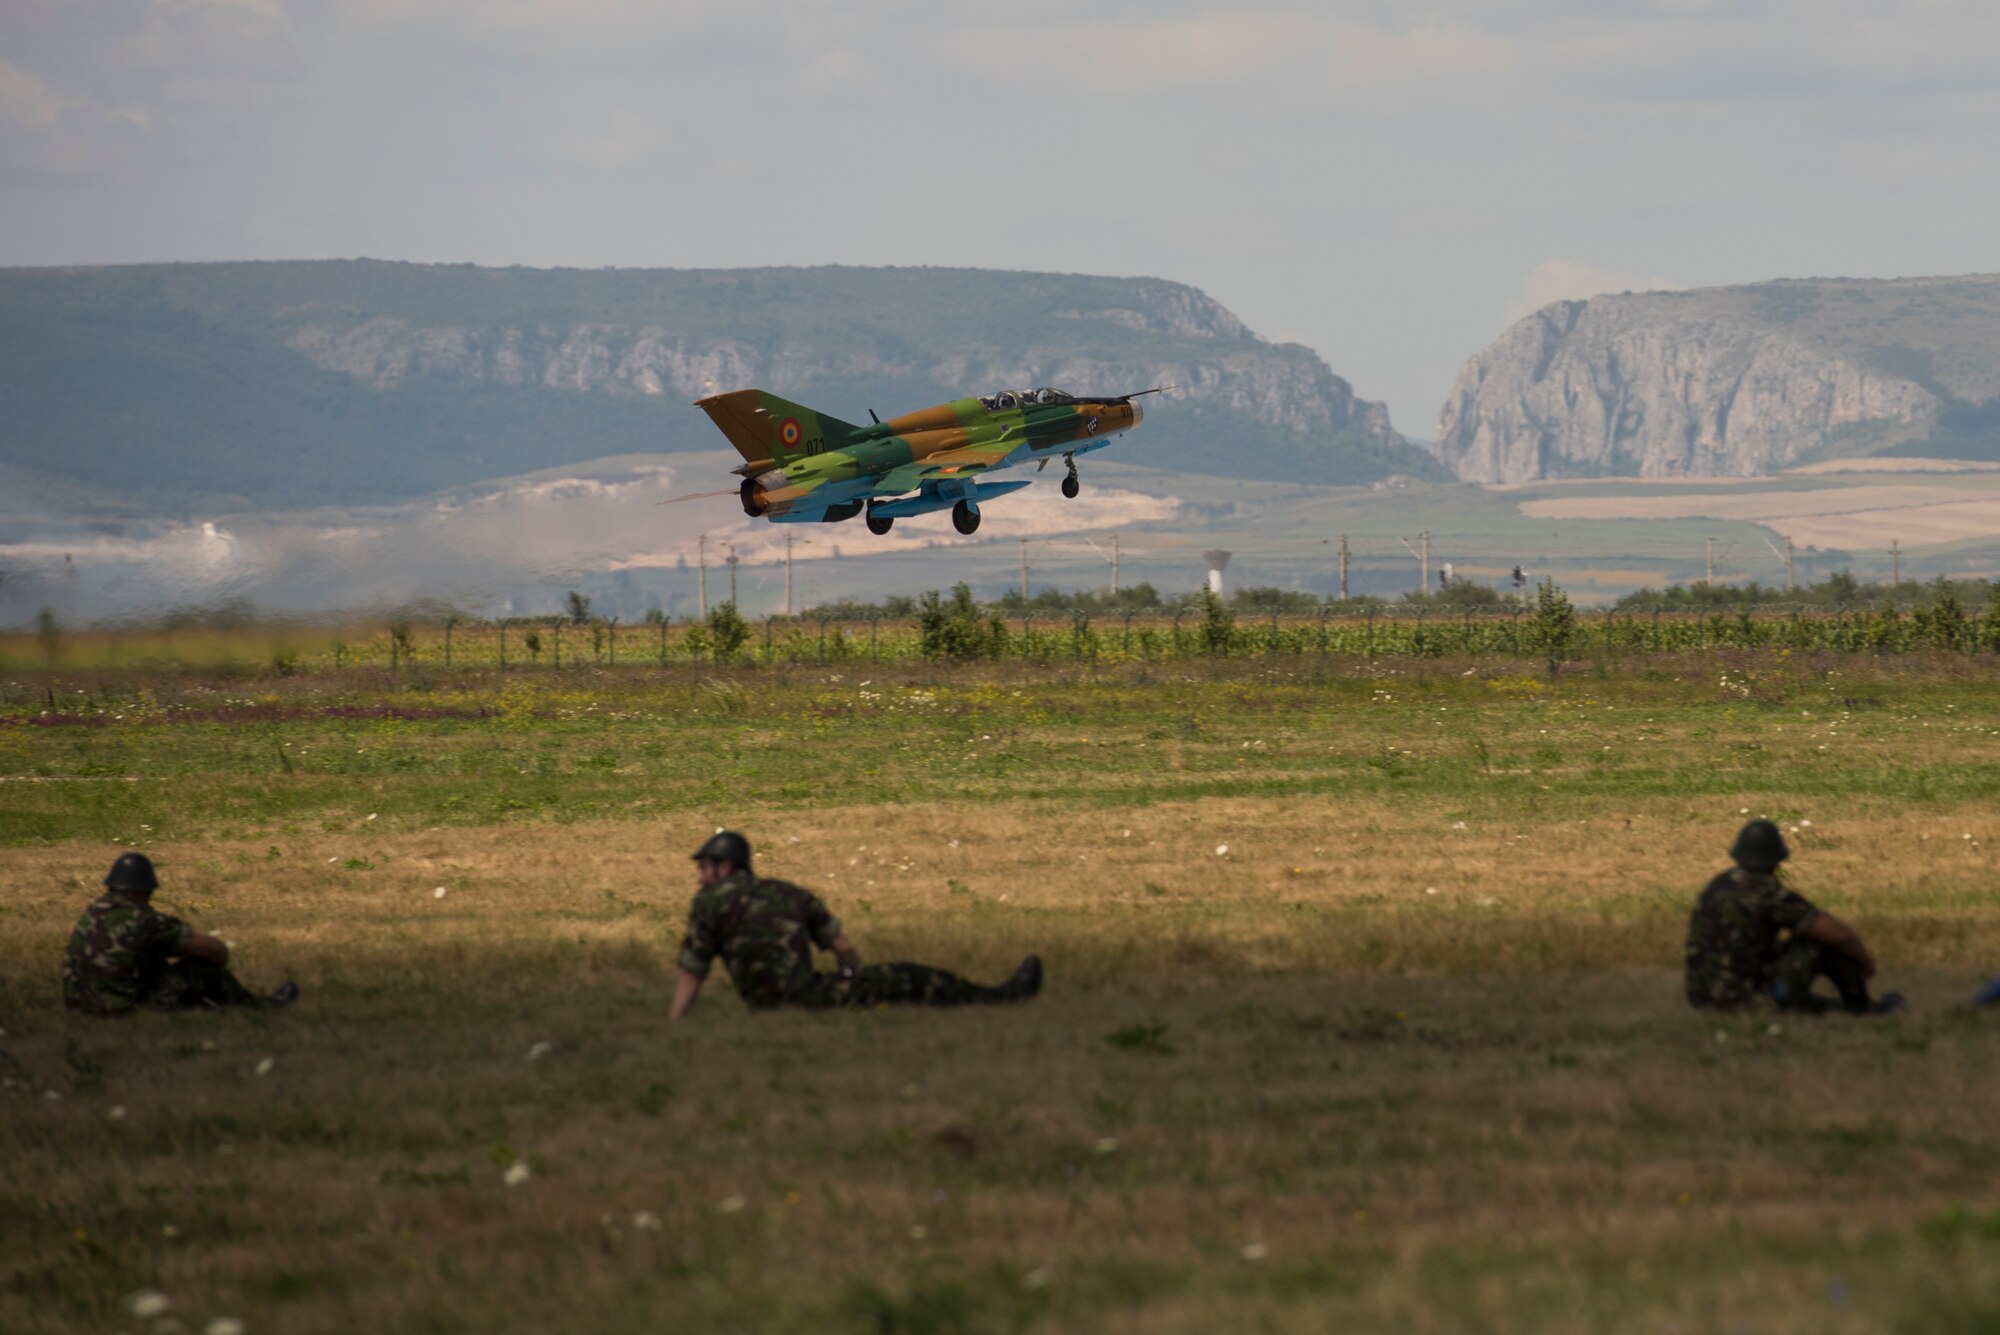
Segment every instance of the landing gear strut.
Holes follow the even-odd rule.
[[[872,504],[867,509],[865,521],[866,526],[871,533],[878,536],[886,535],[890,532],[895,519],[891,516],[878,517],[874,512],[874,508]]]
[[[1080,480],[1073,457],[1066,456],[1065,461],[1068,466],[1068,471],[1061,484],[1061,493],[1066,498],[1073,499],[1077,497],[1080,491]]]
[[[956,531],[962,535],[970,535],[977,531],[981,522],[980,512],[964,500],[959,500],[952,509],[952,519]]]

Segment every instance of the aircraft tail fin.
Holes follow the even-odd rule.
[[[860,429],[839,419],[753,388],[730,392],[696,401],[750,465],[783,464],[841,446]]]

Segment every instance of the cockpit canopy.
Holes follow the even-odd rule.
[[[980,398],[981,404],[989,410],[1008,410],[1027,406],[1071,404],[1075,402],[1074,396],[1060,389],[1045,387],[1033,390],[1003,390]]]

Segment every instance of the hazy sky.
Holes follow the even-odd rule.
[[[1201,286],[1267,336],[1308,342],[1409,433],[1427,438],[1455,369],[1513,314],[1546,300],[1638,285],[1705,285],[1780,276],[1945,273],[2000,270],[2000,7],[1987,0],[1474,0],[1299,4],[1105,3],[628,3],[600,0],[0,0],[0,264],[350,256],[549,265],[942,264],[1166,276]]]

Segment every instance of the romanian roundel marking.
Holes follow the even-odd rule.
[[[794,418],[787,417],[780,422],[778,429],[779,440],[788,449],[797,448],[802,439],[802,429],[798,421]]]

